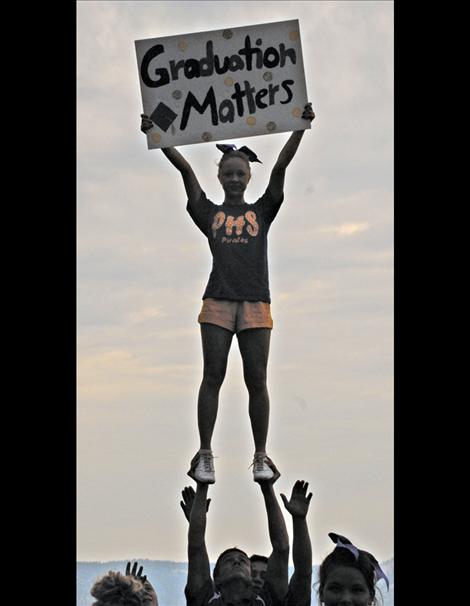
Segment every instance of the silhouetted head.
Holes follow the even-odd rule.
[[[251,567],[251,574],[253,582],[253,587],[256,589],[260,589],[263,587],[265,580],[268,564],[268,558],[265,556],[254,554],[250,557]]]
[[[355,546],[345,537],[333,533],[329,533],[330,538],[336,543],[336,547],[321,563],[319,571],[319,583],[318,592],[321,603],[327,606],[365,606],[377,604],[376,597],[376,583],[379,578],[385,578],[388,586],[388,581],[374,556],[368,552],[359,549]]]
[[[108,573],[96,581],[92,587],[90,593],[96,600],[91,606],[158,606],[158,599],[155,591],[148,580],[142,581],[130,575],[125,575],[119,572],[109,571]]]
[[[251,563],[247,553],[235,547],[226,550],[220,554],[216,562],[213,572],[213,577],[216,587],[220,586],[223,583],[231,580],[237,578],[243,579],[251,583]]]

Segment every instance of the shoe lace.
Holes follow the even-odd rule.
[[[213,455],[210,453],[201,453],[201,459],[204,467],[204,471],[209,472],[213,471]]]
[[[253,461],[249,467],[253,467],[255,472],[262,471],[264,470],[265,462],[265,456],[262,452],[261,454],[255,454],[254,457]]]

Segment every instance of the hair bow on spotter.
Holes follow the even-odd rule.
[[[257,162],[262,163],[257,157],[255,153],[246,146],[242,146],[238,151],[239,151],[245,154],[250,162]],[[237,150],[237,147],[233,144],[216,144],[216,147],[225,154]]]
[[[357,562],[359,558],[359,550],[350,540],[343,536],[332,532],[327,534],[336,545],[336,548],[344,548],[350,551],[354,556]],[[389,581],[387,577],[381,568],[377,560],[373,555],[366,551],[362,550],[368,557],[373,565],[376,577],[376,582],[383,578],[387,586],[387,590],[389,590]]]
[[[342,547],[350,551],[354,556],[357,562],[359,558],[359,549],[351,543],[351,541],[345,537],[332,532],[327,534],[337,547]]]

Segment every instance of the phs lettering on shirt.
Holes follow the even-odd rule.
[[[276,216],[283,201],[283,194],[278,201],[274,199],[269,190],[253,204],[227,204],[217,205],[210,201],[203,192],[198,200],[188,200],[187,209],[194,222],[207,238],[212,255],[213,263],[209,280],[202,298],[207,297],[240,301],[262,301],[270,303],[267,244],[267,237],[271,223]]]

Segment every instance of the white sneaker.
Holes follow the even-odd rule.
[[[263,481],[268,480],[274,477],[274,473],[272,469],[268,466],[266,460],[267,456],[266,453],[261,452],[259,453],[255,453],[253,461],[253,473],[254,481]]]
[[[215,483],[215,472],[213,460],[213,454],[211,450],[199,450],[199,459],[198,463],[195,468],[193,475],[194,479],[202,483],[206,483],[211,484]]]

